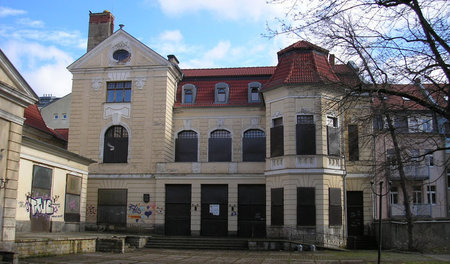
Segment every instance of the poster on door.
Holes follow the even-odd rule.
[[[210,204],[209,210],[210,214],[211,214],[215,216],[219,216],[220,214],[220,205],[218,204]]]

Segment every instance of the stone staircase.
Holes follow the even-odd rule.
[[[230,238],[221,238],[199,237],[149,237],[145,246],[147,248],[154,248],[177,249],[202,249],[225,250],[248,250],[248,239]]]

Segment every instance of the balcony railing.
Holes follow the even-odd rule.
[[[410,180],[425,180],[429,178],[429,175],[427,166],[407,165],[409,166],[404,166],[404,168],[405,176]],[[390,179],[393,180],[400,180],[399,170],[395,167],[391,166],[389,169]]]
[[[416,216],[423,216],[430,217],[432,212],[430,204],[413,204],[410,206],[412,214]],[[406,215],[406,211],[404,206],[399,204],[391,204],[391,217],[400,216],[404,216]]]

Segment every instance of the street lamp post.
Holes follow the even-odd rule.
[[[388,187],[386,193],[383,193],[383,185],[384,181],[382,179],[379,183],[379,193],[377,193],[376,188],[374,191],[374,183],[375,182],[371,181],[371,189],[374,194],[379,197],[379,227],[378,234],[379,238],[378,251],[378,259],[377,263],[380,264],[381,262],[381,258],[382,238],[382,197],[387,195],[389,192],[390,187],[389,189]],[[391,184],[390,180],[389,182],[388,181],[389,185]]]

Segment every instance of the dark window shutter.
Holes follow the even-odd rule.
[[[341,189],[339,188],[329,188],[329,225],[332,226],[337,226],[342,225],[342,217],[341,196]]]
[[[315,155],[316,153],[316,143],[315,128],[315,124],[297,124],[296,127],[296,139],[297,155]]]
[[[298,187],[297,190],[297,225],[302,226],[315,226],[316,222],[315,193],[315,187]]]
[[[210,162],[230,162],[231,160],[231,147],[232,139],[230,138],[209,138],[209,142],[208,146],[209,146],[208,158]]]
[[[282,126],[271,127],[270,143],[271,151],[271,157],[276,157],[285,155],[284,154],[284,127]]]
[[[274,188],[276,189],[271,189],[271,225],[284,225],[284,189],[282,188]]]
[[[175,161],[178,162],[197,162],[197,157],[198,157],[197,153],[198,147],[198,139],[196,138],[177,138],[176,141]]]
[[[259,138],[245,138],[244,136],[243,141],[243,161],[251,162],[264,161],[265,161],[266,143],[266,139],[265,137]]]
[[[327,126],[327,135],[328,155],[337,156],[341,155],[340,154],[340,146],[339,131],[339,127],[333,127]]]
[[[349,156],[349,160],[351,161],[355,161],[359,160],[359,145],[358,126],[356,125],[348,125],[348,140]]]

